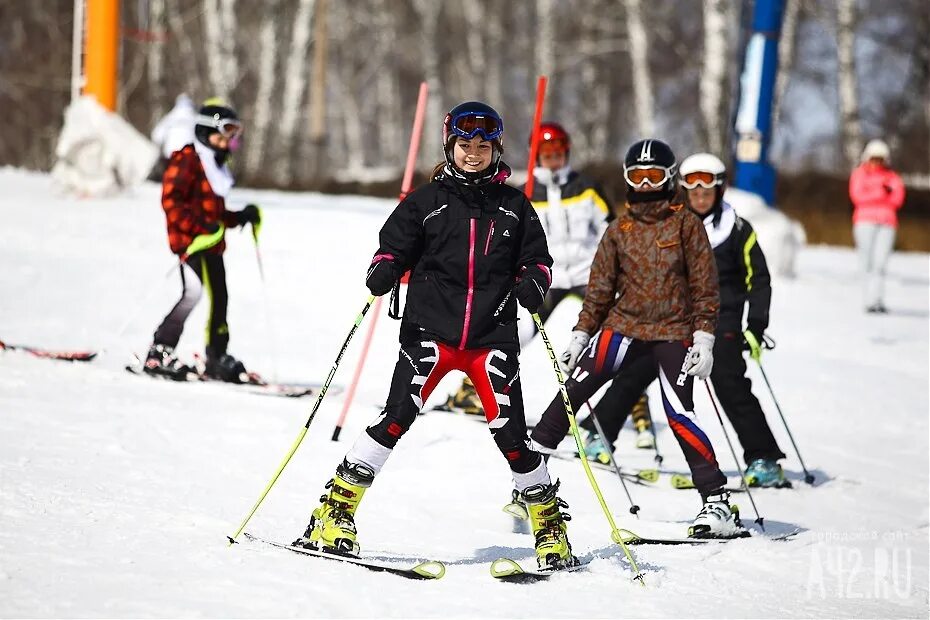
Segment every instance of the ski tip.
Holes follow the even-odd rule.
[[[627,529],[621,529],[619,528],[612,531],[611,538],[614,543],[621,545],[629,544],[641,538],[638,535]]]
[[[696,488],[692,480],[687,476],[679,474],[673,474],[670,479],[670,482],[673,488],[681,490],[686,489],[691,489]]]
[[[656,469],[644,469],[637,472],[637,477],[641,480],[651,483],[656,483],[659,479],[659,471]]]
[[[411,570],[422,577],[429,579],[440,579],[445,575],[446,569],[445,564],[439,561],[430,560],[421,563],[413,567]]]
[[[496,578],[500,578],[524,574],[522,567],[514,560],[507,558],[500,558],[491,563],[490,569],[491,575]]]

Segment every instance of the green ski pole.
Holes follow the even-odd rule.
[[[532,316],[541,336],[547,351],[559,384],[560,391],[572,434],[575,440],[578,453],[583,456],[580,460],[590,484],[611,528],[611,539],[620,546],[630,563],[634,574],[634,580],[638,580],[645,587],[644,577],[623,539],[622,535],[615,522],[611,511],[608,507],[587,460],[584,456],[585,452],[583,443],[570,400],[565,385],[564,378],[553,348],[549,340],[542,321],[538,313],[532,313]]]
[[[250,520],[266,497],[301,444],[310,426],[335,375],[342,358],[351,340],[375,299],[375,295],[370,295],[365,305],[356,318],[354,324],[346,338],[327,377],[322,387],[308,419],[276,471],[252,508],[233,535],[227,537],[230,545],[235,544],[237,538],[243,531]]]

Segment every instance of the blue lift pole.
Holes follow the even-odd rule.
[[[740,99],[736,120],[736,158],[734,187],[760,195],[770,207],[775,205],[776,170],[768,161],[768,152],[771,140],[772,107],[778,64],[778,47],[784,8],[784,0],[755,0],[752,29],[745,51],[744,68],[740,81]]]

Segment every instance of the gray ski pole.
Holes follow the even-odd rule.
[[[618,464],[615,459],[612,451],[608,449],[607,453],[611,464],[619,479],[630,504],[630,513],[639,518],[639,514],[640,507],[634,503]],[[590,412],[591,418],[600,437],[601,441],[605,441],[605,434],[601,425],[593,409],[590,404],[586,402]],[[579,458],[587,459],[587,456],[583,451]]]
[[[760,515],[742,471],[739,460],[724,424],[723,420],[716,402],[716,399],[711,389],[711,381],[709,377],[704,382],[710,399],[725,437],[740,476],[741,484],[749,499],[756,515],[755,523],[759,525],[763,532],[765,531],[763,519]]]

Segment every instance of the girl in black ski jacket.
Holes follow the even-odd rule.
[[[455,107],[445,118],[443,133],[445,161],[428,184],[407,196],[388,218],[380,233],[380,244],[367,273],[366,284],[374,295],[382,295],[394,289],[403,272],[411,272],[400,336],[401,347],[384,411],[355,442],[338,469],[322,505],[315,511],[306,532],[295,544],[353,552],[357,549],[354,513],[362,495],[382,468],[401,436],[408,430],[436,385],[451,370],[461,370],[471,378],[481,399],[492,436],[510,466],[517,491],[523,494],[533,525],[540,564],[556,567],[574,563],[556,493],[542,457],[528,446],[518,362],[517,301],[533,313],[542,304],[551,281],[551,260],[540,220],[527,198],[518,190],[503,184],[510,171],[501,160],[503,124],[499,115],[485,103],[468,102]],[[422,487],[417,495],[431,497],[432,491]]]

